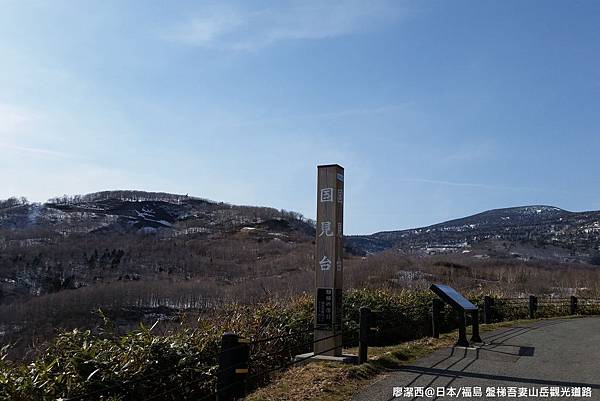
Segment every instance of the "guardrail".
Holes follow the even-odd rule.
[[[197,401],[233,401],[243,398],[249,388],[255,388],[267,382],[271,374],[330,352],[339,346],[302,358],[293,358],[308,348],[314,348],[315,343],[329,339],[333,336],[315,340],[306,340],[314,331],[313,327],[302,330],[266,338],[249,340],[230,332],[223,334],[218,352],[193,360],[185,361],[189,365],[202,361],[214,361],[217,370],[204,374],[199,374],[197,378],[189,381],[184,385],[192,387],[207,381],[209,376],[216,377],[216,388],[210,393],[195,399]],[[482,313],[474,314],[475,318],[485,324],[506,320],[505,309],[514,309],[519,312],[514,316],[534,319],[550,315],[555,316],[600,313],[600,299],[571,297],[567,298],[544,298],[531,295],[527,298],[496,298],[488,296],[472,301]],[[347,339],[341,347],[358,346],[358,364],[368,362],[368,349],[372,345],[373,334],[396,333],[407,325],[400,317],[401,324],[393,324],[380,318],[380,313],[367,307],[361,307],[359,311],[358,322],[345,320],[343,324],[353,323],[352,328],[346,330],[341,333]],[[81,401],[100,396],[109,396],[112,391],[142,382],[149,381],[158,376],[173,374],[185,366],[178,365],[141,377],[97,390],[86,394],[64,399],[66,401]],[[440,300],[434,298],[431,306],[429,319],[432,337],[438,338],[443,330],[440,317],[445,307]],[[181,389],[173,387],[165,389],[148,398],[147,401],[173,399],[168,396]],[[282,344],[266,353],[260,350],[263,344]],[[261,364],[267,367],[261,370],[256,367],[261,365],[260,361],[275,359],[277,363]],[[409,314],[413,308],[408,307],[398,312],[402,314]]]

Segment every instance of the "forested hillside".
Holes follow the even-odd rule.
[[[251,304],[261,300],[286,298],[313,292],[315,223],[297,213],[265,207],[238,206],[182,195],[133,191],[108,191],[85,195],[57,197],[43,204],[31,203],[21,197],[0,201],[0,343],[25,339],[13,351],[20,356],[36,341],[45,341],[56,333],[57,328],[94,328],[99,324],[98,309],[117,322],[117,328],[123,333],[142,322],[169,321],[183,312],[202,315],[232,302]],[[537,293],[549,295],[598,294],[599,271],[593,264],[597,246],[594,213],[573,214],[554,208],[501,210],[426,228],[346,238],[347,251],[344,257],[344,288],[392,288],[426,289],[431,281],[450,283],[457,288],[472,291],[484,288],[519,295]],[[571,248],[541,240],[552,229],[556,238],[573,238],[576,244],[589,244],[588,248]]]
[[[201,277],[205,280],[226,280],[278,274],[287,269],[310,269],[310,254],[308,249],[314,230],[312,222],[295,213],[270,208],[237,206],[179,195],[133,191],[108,191],[88,195],[56,198],[44,204],[29,203],[24,199],[10,199],[0,204],[0,276],[1,283],[0,302],[6,303],[30,295],[38,295],[116,281],[141,281],[166,279],[185,280]],[[288,262],[283,267],[277,260],[282,254]]]

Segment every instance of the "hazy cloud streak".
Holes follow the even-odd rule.
[[[13,135],[21,131],[36,121],[40,119],[40,114],[4,103],[0,103],[0,135],[6,136],[7,135]]]
[[[402,3],[383,0],[368,2],[345,0],[337,3],[316,1],[295,3],[258,10],[246,10],[239,7],[219,7],[207,8],[191,19],[183,22],[164,34],[164,38],[199,47],[227,50],[256,50],[284,40],[314,40],[330,38],[361,32],[406,15]]]
[[[262,125],[292,121],[305,120],[333,120],[341,118],[364,116],[368,116],[378,114],[383,114],[400,111],[411,105],[410,101],[405,103],[377,107],[341,110],[337,111],[318,113],[312,113],[291,115],[278,117],[227,123],[220,124],[217,126],[240,127]]]
[[[29,147],[19,146],[0,143],[0,148],[15,151],[15,152],[33,154],[58,158],[71,159],[75,159],[76,157],[66,153],[61,152],[48,149]]]
[[[524,191],[547,190],[547,188],[524,187],[512,186],[501,186],[485,184],[478,183],[458,182],[439,180],[428,179],[418,178],[400,178],[396,181],[406,182],[421,183],[450,186],[457,187],[465,187],[485,189],[498,190]]]

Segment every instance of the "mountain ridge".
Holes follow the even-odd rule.
[[[410,228],[397,230],[388,230],[378,231],[371,234],[365,234],[368,235],[376,235],[388,233],[393,233],[401,231],[406,231],[424,229],[456,222],[467,219],[496,212],[506,211],[507,212],[517,211],[525,209],[536,209],[544,208],[541,210],[548,209],[571,214],[574,213],[581,213],[592,212],[594,211],[575,212],[549,205],[523,205],[521,206],[515,206],[511,207],[490,209],[467,216],[454,218],[429,225]],[[363,235],[362,233],[357,235]]]
[[[346,241],[348,248],[359,254],[364,255],[383,251],[394,248],[410,253],[432,253],[435,248],[448,250],[467,250],[480,243],[494,241],[529,243],[537,247],[549,246],[567,249],[571,254],[571,258],[562,256],[562,259],[571,261],[588,259],[600,250],[600,211],[573,212],[553,206],[543,205],[528,205],[488,210],[468,216],[418,228],[383,231],[368,235],[349,236]]]
[[[299,213],[268,207],[237,205],[186,195],[157,192],[118,190],[109,190],[80,195],[65,195],[53,198],[43,203],[36,202],[30,203],[24,198],[13,197],[0,202],[0,228],[25,229],[38,225],[55,228],[64,220],[63,234],[72,229],[69,225],[80,223],[79,232],[93,232],[98,229],[123,228],[143,229],[148,228],[158,229],[163,228],[173,228],[175,223],[200,219],[207,225],[231,224],[256,224],[274,218],[287,218],[305,223],[309,225],[314,224]]]
[[[245,234],[262,232],[266,230],[251,231],[261,224],[274,219],[289,220],[288,229],[300,231],[306,240],[314,231],[314,222],[297,213],[257,206],[240,206],[187,195],[133,190],[110,190],[81,195],[55,197],[44,203],[28,203],[23,197],[0,201],[0,228],[16,230],[34,227],[57,232],[63,235],[107,232],[137,232],[141,234],[155,234],[168,237],[201,233],[210,236],[242,230]],[[505,242],[530,245],[537,248],[550,246],[561,250],[559,259],[566,261],[586,261],[600,251],[600,211],[575,212],[549,205],[538,204],[493,209],[427,226],[400,230],[386,230],[367,235],[349,235],[345,237],[345,247],[349,254],[365,255],[393,249],[409,254],[419,255],[440,252],[461,252],[489,242]],[[277,231],[283,226],[279,223],[267,223]]]
[[[205,283],[227,283],[249,277],[268,277],[284,274],[301,274],[312,267],[309,257],[315,230],[312,222],[298,213],[266,207],[240,206],[183,195],[137,191],[105,191],[86,195],[62,196],[43,203],[29,203],[25,198],[12,198],[0,202],[0,303],[56,292],[101,284],[106,285],[129,281],[150,282],[160,280],[199,280]]]

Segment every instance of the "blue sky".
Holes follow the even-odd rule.
[[[576,211],[600,209],[600,2],[590,1],[257,1],[225,2],[99,1],[93,2],[0,0],[0,199],[19,194],[39,202],[56,195],[125,188],[183,193],[239,204],[264,205],[298,211],[315,218],[316,164],[339,163],[346,168],[346,234],[423,226],[493,208],[532,204],[549,204]]]

